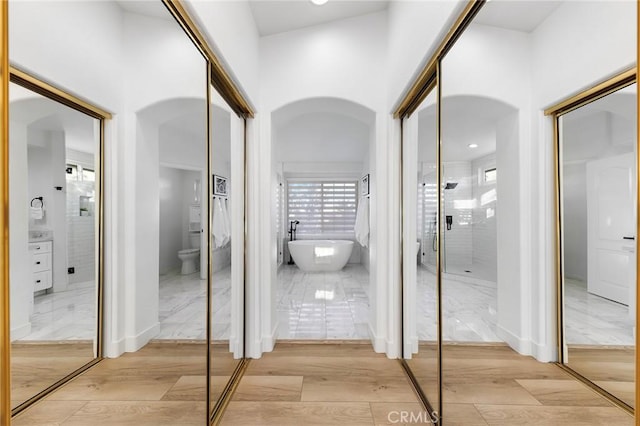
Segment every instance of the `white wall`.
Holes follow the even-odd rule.
[[[496,182],[485,182],[484,177],[485,170],[496,168],[496,157],[494,153],[472,161],[471,166],[472,189],[474,204],[472,215],[472,264],[473,276],[488,281],[496,282],[497,278],[497,216],[495,196],[491,196],[492,191],[496,191]]]
[[[399,101],[411,83],[435,51],[439,43],[462,10],[466,2],[459,0],[451,0],[447,1],[391,1],[388,8],[388,65],[389,69],[388,90],[388,103],[390,107]]]
[[[181,263],[177,255],[178,251],[184,248],[183,241],[184,234],[183,213],[185,207],[183,204],[185,178],[183,170],[167,167],[160,167],[159,176],[159,227],[160,231],[159,242],[159,272],[161,275],[180,267]]]
[[[123,26],[122,11],[115,2],[97,1],[88,2],[12,1],[9,13],[10,27],[10,60],[13,65],[39,76],[93,103],[113,111],[117,109],[122,97],[121,83],[122,69],[122,30]]]
[[[9,220],[11,225],[9,237],[9,247],[11,259],[10,278],[10,311],[11,341],[29,334],[31,330],[30,317],[33,308],[33,285],[23,285],[31,282],[31,259],[28,247],[29,214],[28,181],[28,158],[27,127],[22,123],[14,121],[10,110],[9,147],[9,173],[12,178],[9,182]]]
[[[251,103],[257,103],[259,96],[259,77],[261,70],[259,63],[259,36],[248,1],[244,0],[222,0],[218,1],[196,0],[184,1],[188,9],[193,12],[194,17],[204,31],[208,40],[221,61],[227,65],[226,69],[230,72],[241,91],[245,93]]]
[[[586,286],[588,269],[587,260],[588,235],[587,217],[586,163],[565,164],[562,170],[563,194],[563,214],[564,218],[563,227],[564,258],[563,260],[565,277],[584,282]]]
[[[365,106],[375,111],[382,110],[387,112],[385,90],[373,90],[386,80],[387,72],[386,50],[387,42],[387,32],[386,11],[343,20],[280,34],[264,37],[260,41],[260,113],[267,114],[284,105],[301,99],[323,97],[332,97],[349,100]]]

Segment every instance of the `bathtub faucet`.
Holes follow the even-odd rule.
[[[297,226],[300,222],[297,220],[292,220],[291,222],[290,220],[290,225],[288,233],[290,236],[290,241],[294,241],[296,238],[296,234]],[[290,265],[294,264],[293,258],[292,257],[290,253],[290,258],[288,264]]]

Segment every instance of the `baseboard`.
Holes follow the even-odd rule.
[[[558,352],[558,348],[554,345],[540,344],[535,342],[531,342],[532,353],[530,354],[537,360],[541,362],[557,362],[559,359]]]
[[[525,355],[532,355],[531,341],[527,339],[523,339],[517,336],[510,331],[499,325],[497,327],[497,336],[501,339],[506,343],[513,349],[520,354]]]
[[[376,335],[371,326],[371,324],[368,325],[369,328],[369,332],[370,338],[373,348],[376,353],[386,353],[386,343],[384,339]]]
[[[417,336],[412,336],[407,343],[405,343],[404,347],[405,351],[402,355],[404,356],[404,353],[407,353],[408,356],[407,359],[410,359],[412,354],[415,354],[419,352],[419,340]]]
[[[160,323],[158,322],[153,325],[135,336],[125,338],[125,352],[136,352],[150,341],[154,337],[158,335],[160,331]]]
[[[122,355],[125,351],[125,339],[123,338],[113,342],[109,343],[105,342],[103,350],[103,356],[107,358],[116,358]]]
[[[268,352],[272,352],[275,346],[276,341],[277,337],[278,324],[276,323],[270,334],[263,335],[261,341],[262,339],[261,346],[261,353]]]
[[[32,329],[31,324],[32,323],[28,322],[18,327],[11,328],[10,335],[10,337],[11,341],[20,339],[30,334]]]

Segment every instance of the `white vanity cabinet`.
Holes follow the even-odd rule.
[[[42,241],[29,243],[29,252],[31,256],[31,264],[32,278],[34,285],[34,292],[48,289],[52,287],[52,241]]]

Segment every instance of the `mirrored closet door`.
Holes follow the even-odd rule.
[[[13,70],[9,93],[9,112],[10,242],[11,406],[15,413],[59,381],[89,365],[100,357],[100,343],[101,325],[98,302],[101,298],[100,234],[102,229],[101,154],[102,120],[81,110],[81,106],[68,100],[64,104],[54,99],[53,87],[17,70]]]
[[[229,379],[241,363],[244,353],[244,244],[245,158],[244,119],[235,113],[211,84],[210,89],[209,115],[210,123],[210,153],[209,157],[211,210],[210,225],[210,285],[209,289],[210,299],[209,357],[210,408],[213,416],[222,396],[228,391]]]
[[[634,75],[630,75],[624,82],[612,84],[607,95],[581,102],[568,112],[557,115],[558,143],[558,172],[560,187],[562,313],[562,362],[580,376],[604,390],[630,407],[635,407],[635,367],[636,299],[637,163],[637,86]]]

